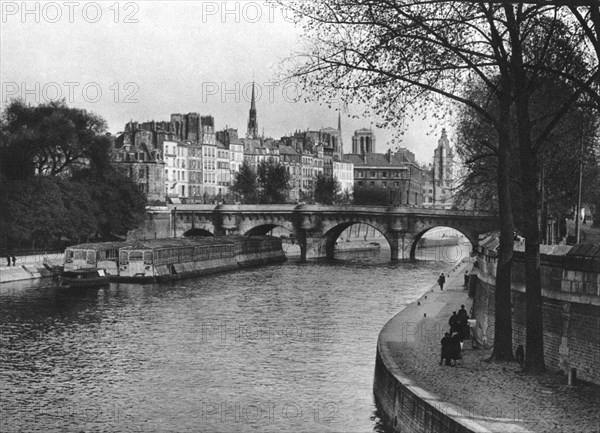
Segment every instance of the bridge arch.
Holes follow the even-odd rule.
[[[246,220],[239,226],[238,233],[245,236],[260,235],[267,235],[272,229],[281,228],[290,233],[295,237],[297,236],[293,221],[280,218],[264,219]]]
[[[293,235],[293,230],[291,230],[287,227],[277,224],[264,224],[262,225],[258,225],[249,229],[249,230],[244,233],[244,236],[256,236],[260,235],[261,236],[266,235],[274,229],[278,228],[282,228],[292,233]]]
[[[321,248],[327,258],[333,258],[335,254],[335,250],[336,242],[344,231],[353,226],[358,224],[367,226],[377,230],[388,243],[391,250],[393,245],[393,239],[389,237],[389,235],[385,227],[382,227],[375,223],[358,220],[353,220],[340,223],[329,228],[323,235]]]
[[[471,245],[472,250],[477,247],[478,237],[474,234],[467,230],[462,229],[451,225],[433,225],[435,226],[430,226],[414,235],[410,249],[410,259],[416,259],[416,253],[418,246],[419,242],[423,239],[424,235],[432,230],[441,228],[445,228],[452,229],[458,232],[468,239]],[[440,248],[443,247],[451,247],[455,245],[453,244],[443,245],[439,244]],[[446,251],[444,248],[439,251]]]
[[[215,235],[209,231],[209,230],[197,228],[193,228],[189,230],[185,232],[184,231],[183,237],[211,237]]]

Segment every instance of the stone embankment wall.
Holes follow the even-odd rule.
[[[567,373],[572,369],[576,369],[577,378],[600,384],[600,301],[600,246],[586,245],[580,245],[573,247],[559,247],[543,249],[541,256],[541,277],[543,300],[544,349],[546,365],[553,370],[561,370]],[[479,343],[489,347],[493,345],[495,320],[494,313],[495,280],[497,259],[495,251],[480,246],[477,264],[479,268],[474,297],[473,314],[477,321],[476,334]],[[518,345],[525,347],[526,324],[525,265],[523,251],[515,251],[512,278],[512,305],[513,343],[515,350]]]
[[[456,433],[490,433],[472,422],[459,410],[452,410],[432,403],[431,395],[417,386],[409,379],[403,375],[399,368],[389,361],[391,357],[386,352],[386,348],[378,344],[376,359],[374,386],[374,396],[382,415],[393,432],[402,433],[418,433],[422,432],[441,433],[451,432]],[[457,420],[462,419],[462,423]]]

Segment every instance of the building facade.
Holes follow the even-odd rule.
[[[397,154],[389,151],[385,154],[352,154],[346,155],[347,160],[354,165],[354,192],[368,195],[371,191],[374,196],[382,195],[380,204],[403,205],[421,205],[423,201],[423,177],[421,168],[415,163],[409,160],[402,154]]]
[[[140,142],[136,143],[135,137],[132,141],[132,135],[122,135],[115,140],[115,147],[113,151],[113,162],[118,172],[130,178],[138,185],[145,195],[148,204],[164,203],[166,199],[165,194],[165,163],[163,159],[162,153],[147,145],[142,146]]]
[[[216,189],[216,194],[219,196],[227,195],[230,191],[230,189],[232,178],[230,166],[230,150],[220,141],[216,141],[216,180],[217,184]]]
[[[336,178],[340,185],[340,193],[347,195],[352,195],[354,188],[354,164],[349,160],[344,158],[342,161],[333,161],[333,174],[334,178]]]

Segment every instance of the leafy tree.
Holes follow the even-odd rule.
[[[96,233],[96,215],[98,210],[95,202],[91,199],[87,186],[83,184],[55,177],[38,176],[30,180],[24,181],[8,181],[3,183],[0,195],[0,206],[3,210],[0,214],[0,237],[5,245],[15,247],[48,248],[54,248],[63,240],[68,239],[75,241],[85,240]]]
[[[92,147],[96,144],[98,135],[105,131],[105,121],[100,117],[85,110],[67,107],[64,101],[52,102],[30,107],[20,100],[12,100],[4,110],[2,118],[2,144],[2,164],[6,177],[10,179],[23,179],[30,178],[36,173],[53,176],[61,174],[83,163],[90,155]]]
[[[584,177],[584,197],[591,197],[585,193],[592,190],[595,179],[594,168],[598,165],[594,151],[597,141],[594,131],[598,131],[598,123],[594,111],[588,107],[572,107],[556,126],[546,140],[542,149],[541,166],[543,187],[544,185],[542,219],[553,216],[560,220],[565,218],[576,205],[580,156],[583,156],[586,168]],[[497,209],[497,199],[494,193],[496,179],[492,174],[496,172],[498,163],[496,155],[489,152],[483,142],[492,142],[497,139],[489,122],[473,110],[462,108],[459,113],[457,133],[459,137],[457,148],[459,154],[466,163],[466,170],[463,174],[457,196],[457,207],[463,207],[472,204],[475,208],[486,210]],[[540,120],[546,118],[558,101],[565,98],[565,92],[561,83],[547,78],[545,87],[540,88],[533,94],[532,109]],[[512,206],[517,211],[516,226],[521,231],[522,200],[519,187],[520,179],[519,161],[516,152],[512,152],[513,175],[511,185]],[[472,98],[483,98],[493,102],[493,99],[480,84],[472,89]],[[582,139],[585,144],[581,155]],[[589,132],[582,136],[583,131]]]
[[[111,141],[107,136],[101,134],[105,124],[97,115],[80,110],[68,108],[62,103],[43,104],[36,107],[25,106],[21,101],[12,101],[2,113],[0,154],[0,243],[6,246],[29,248],[54,248],[65,242],[79,242],[91,239],[112,239],[116,235],[123,237],[143,220],[145,209],[145,196],[129,178],[119,175],[110,161]]]
[[[330,177],[319,173],[315,179],[314,194],[314,198],[316,202],[326,205],[332,205],[336,201],[337,197],[340,193],[341,187],[339,183],[335,177]]]
[[[290,189],[290,176],[284,165],[280,163],[267,161],[264,160],[259,163],[257,172],[260,195],[259,199],[260,203],[268,204],[285,203],[288,198],[288,192]]]
[[[258,186],[257,175],[247,161],[244,159],[239,171],[235,174],[235,178],[232,186],[231,187],[231,191],[242,196],[242,202],[248,204],[257,202],[257,190]]]

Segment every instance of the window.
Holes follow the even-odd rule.
[[[387,177],[387,172],[383,171],[385,172],[382,172],[382,177],[385,178]]]
[[[371,177],[375,177],[375,172],[373,171],[371,171]]]
[[[382,182],[382,186],[385,187],[387,186],[387,182],[383,181],[385,182]]]

